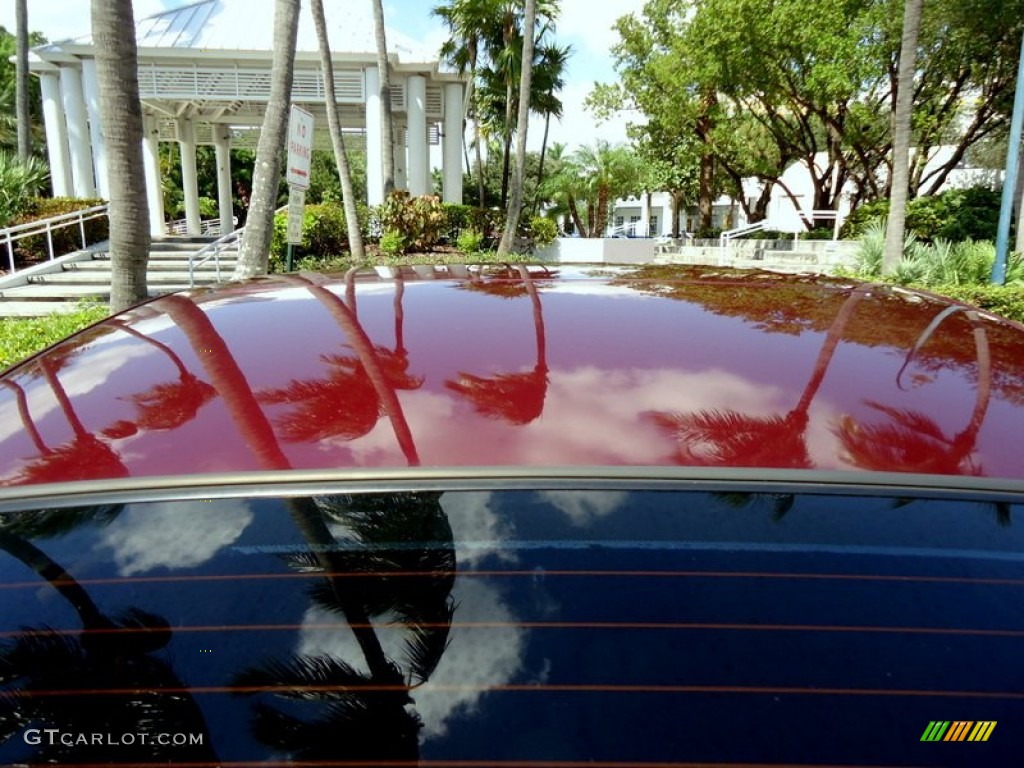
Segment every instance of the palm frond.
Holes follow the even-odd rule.
[[[233,686],[245,688],[271,688],[277,694],[288,698],[318,700],[327,699],[342,699],[361,689],[374,684],[373,680],[339,659],[328,655],[313,656],[296,656],[284,661],[272,659],[238,673],[233,679]]]

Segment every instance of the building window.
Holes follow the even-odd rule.
[[[652,215],[650,218],[650,222],[648,236],[656,236],[659,234],[658,223],[658,216]]]
[[[615,226],[617,227],[621,227],[624,223],[624,217],[622,216],[616,216],[615,219]]]

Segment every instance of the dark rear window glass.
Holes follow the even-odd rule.
[[[1024,744],[1024,536],[1018,505],[977,501],[819,495],[594,490],[363,494],[284,499],[223,499],[27,511],[0,516],[0,764],[232,764],[572,766],[762,765],[1018,765]]]

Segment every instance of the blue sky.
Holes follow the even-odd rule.
[[[552,124],[552,140],[565,142],[572,147],[601,138],[616,141],[625,141],[625,118],[598,125],[582,106],[595,81],[608,82],[616,78],[609,50],[618,38],[611,27],[619,16],[640,10],[644,0],[561,0],[562,11],[557,38],[561,44],[572,44],[574,55],[570,61],[563,98],[565,116],[560,125]],[[51,40],[88,34],[89,29],[89,2],[85,0],[29,0],[30,28],[43,32]],[[384,0],[385,14],[388,26],[433,47],[438,47],[445,37],[442,24],[429,13],[438,0]],[[185,0],[134,0],[135,16],[139,18],[162,10],[188,4]],[[364,12],[369,13],[369,0],[325,0],[325,14],[353,12],[354,6],[365,5]],[[14,30],[13,2],[2,2],[0,6],[0,24]],[[530,128],[530,148],[539,148],[543,125],[535,121]],[[265,7],[267,14],[272,12],[272,0],[248,0],[256,8]]]

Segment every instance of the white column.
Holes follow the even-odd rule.
[[[377,67],[368,67],[364,70],[365,112],[367,167],[367,192],[368,204],[372,206],[381,204],[384,198],[382,125],[380,107],[380,85]]]
[[[409,191],[412,196],[422,196],[430,193],[430,186],[428,170],[429,159],[427,137],[426,108],[426,77],[419,75],[413,75],[406,78],[407,101],[407,130],[408,164],[407,170]]]
[[[407,150],[405,138],[407,131],[407,127],[395,124],[394,162],[395,178],[394,182],[396,189],[408,189],[407,162]]]
[[[646,237],[650,235],[650,209],[648,195],[647,191],[645,190],[640,193],[641,210],[640,213],[640,219],[633,235],[641,237]]]
[[[230,133],[227,125],[214,125],[214,137],[217,167],[219,216],[221,223],[220,234],[224,235],[233,231],[233,209],[232,186],[230,151]]]
[[[82,78],[78,68],[71,66],[60,67],[61,89],[67,125],[73,185],[75,196],[82,198],[90,198],[95,196],[94,172],[86,107],[83,95]]]
[[[144,117],[143,156],[150,224],[150,232],[153,237],[162,237],[167,234],[164,219],[163,194],[161,180],[159,157],[159,133],[156,119],[152,117]]]
[[[56,72],[43,72],[40,77],[43,110],[52,188],[55,197],[67,197],[72,195],[72,185],[64,110],[60,93],[60,82]]]
[[[462,126],[463,110],[463,85],[459,83],[447,83],[444,90],[444,134],[442,142],[443,148],[443,198],[444,202],[461,204],[463,200],[463,174],[462,170],[463,160],[463,130]]]
[[[96,64],[94,59],[84,59],[82,63],[83,90],[88,118],[96,189],[98,196],[104,199],[109,199],[109,182],[107,170],[107,159],[104,135],[102,131],[101,113],[98,78],[96,71]]]
[[[194,126],[191,120],[178,120],[176,124],[176,133],[179,144],[182,170],[182,181],[186,214],[186,234],[191,235],[201,235],[201,224],[199,208],[196,156],[196,146]]]

